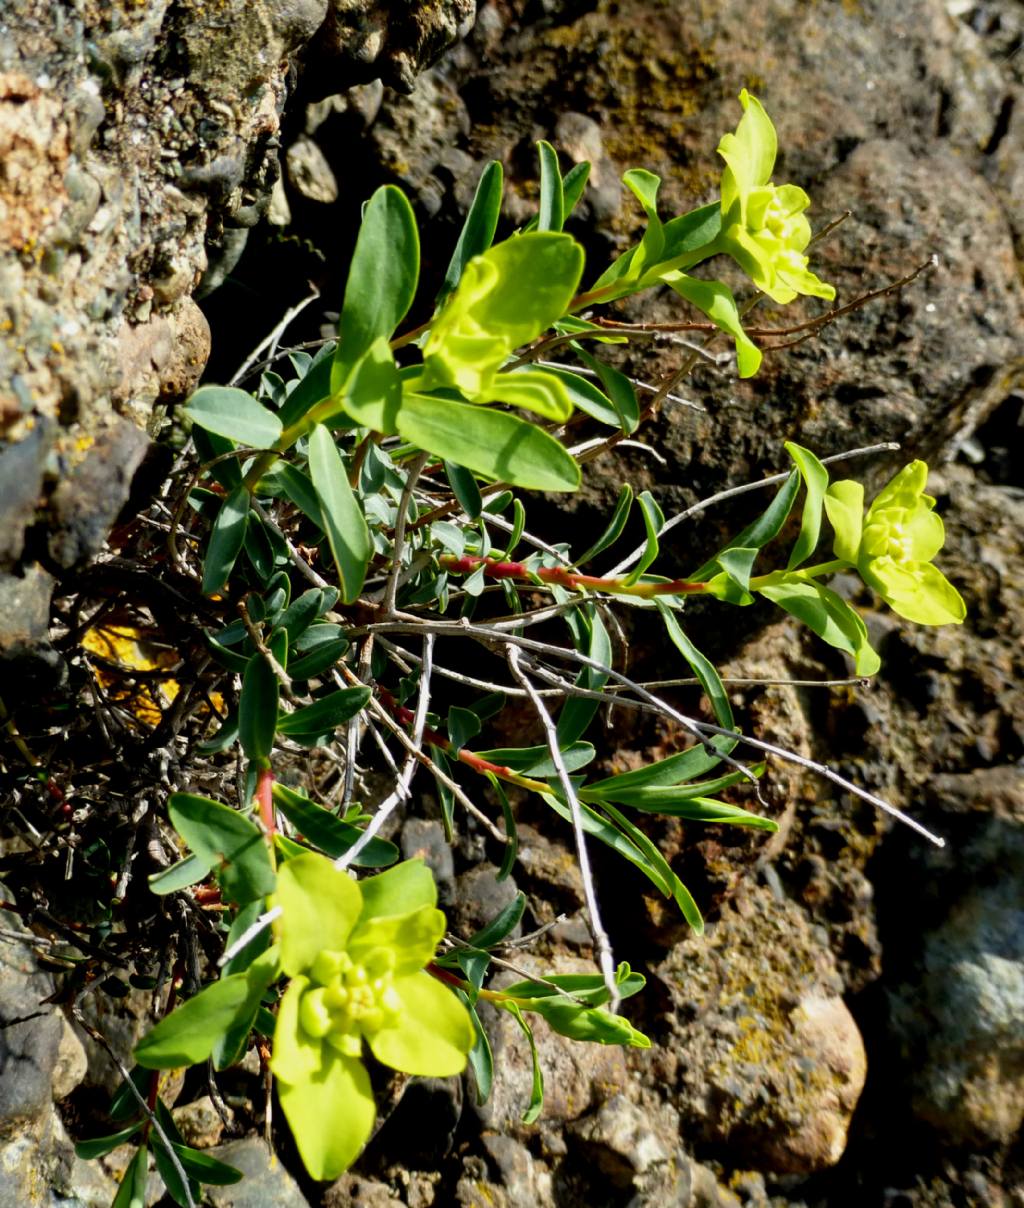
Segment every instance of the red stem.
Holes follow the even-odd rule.
[[[563,567],[545,567],[530,569],[524,563],[503,561],[489,557],[443,555],[439,560],[441,566],[451,573],[468,574],[480,567],[493,579],[518,579],[558,584],[569,589],[589,588],[617,594],[626,594],[647,598],[660,595],[672,595],[705,592],[707,584],[678,579],[660,583],[627,583],[626,577],[605,578],[573,572]]]

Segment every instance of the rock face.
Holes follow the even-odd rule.
[[[210,330],[193,297],[222,281],[243,251],[248,231],[265,214],[278,173],[281,120],[305,53],[311,88],[326,96],[382,74],[408,90],[416,74],[473,21],[474,0],[382,5],[370,0],[230,0],[212,5],[194,0],[53,5],[46,0],[13,0],[0,14],[0,451],[0,576],[15,575],[15,584],[0,589],[15,593],[35,558],[67,570],[97,552],[125,500],[148,443],[138,430],[158,426],[159,408],[182,400],[197,384],[209,354]],[[45,681],[48,648],[0,623],[0,659],[26,661],[34,649],[43,661],[35,676]],[[35,523],[26,554],[25,533]]]

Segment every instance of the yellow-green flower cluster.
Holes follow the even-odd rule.
[[[810,201],[804,190],[792,184],[777,186],[771,182],[777,151],[777,136],[773,125],[760,102],[744,89],[739,96],[745,112],[735,132],[724,134],[717,150],[726,163],[721,180],[722,230],[715,243],[716,249],[729,254],[759,288],[779,304],[786,304],[801,294],[832,300],[836,296],[834,287],[821,281],[809,268],[806,250],[811,238],[811,229],[805,213]]]

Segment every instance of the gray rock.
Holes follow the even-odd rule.
[[[246,1138],[221,1145],[209,1150],[210,1155],[241,1170],[245,1176],[241,1182],[230,1186],[205,1188],[205,1196],[215,1208],[309,1208],[308,1202],[301,1192],[297,1184],[276,1156],[270,1152],[262,1141],[256,1138]]]
[[[456,879],[455,900],[449,914],[450,927],[456,935],[465,939],[488,923],[516,897],[517,889],[515,881],[510,877],[502,881],[498,880],[498,869],[492,865],[483,863],[471,868]]]
[[[53,1101],[58,1102],[67,1097],[84,1079],[87,1073],[88,1061],[84,1046],[76,1031],[68,1021],[66,1017],[61,1015],[61,1033],[51,1083]]]
[[[500,1177],[500,1184],[510,1208],[536,1208],[549,1202],[552,1194],[551,1173],[545,1163],[536,1161],[527,1148],[512,1137],[486,1132],[482,1138],[482,1142]]]
[[[654,1167],[668,1163],[672,1150],[658,1134],[658,1126],[663,1122],[653,1120],[649,1114],[622,1095],[618,1094],[601,1104],[596,1112],[572,1123],[568,1130],[585,1154],[616,1187],[625,1188],[632,1186],[638,1177],[648,1174]]]
[[[915,912],[924,929],[914,963],[915,979],[903,978],[891,993],[893,1023],[907,1056],[917,1114],[955,1143],[981,1145],[1012,1140],[1024,1121],[1024,781],[1021,769],[1004,767],[939,778],[932,790],[946,830],[957,837],[955,864],[946,868],[920,853],[911,868],[915,880],[929,865],[933,887],[924,890],[924,901],[939,912],[932,922]],[[939,906],[945,886],[946,907]]]
[[[58,1061],[62,1032],[62,1016],[43,1000],[53,993],[52,979],[39,968],[35,955],[27,945],[5,939],[0,946],[0,1105],[0,1137],[11,1137],[26,1125],[49,1116],[54,1076]],[[4,926],[20,929],[20,922],[4,913]]]

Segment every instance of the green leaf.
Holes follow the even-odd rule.
[[[131,1138],[143,1127],[144,1121],[140,1119],[127,1127],[115,1133],[78,1142],[74,1145],[74,1150],[77,1157],[89,1161],[103,1156]]]
[[[571,415],[572,405],[568,394],[560,378],[544,369],[522,367],[510,372],[499,373],[494,378],[488,390],[489,400],[528,410],[556,423],[564,423]]]
[[[279,924],[282,969],[286,974],[293,977],[307,970],[321,950],[344,951],[363,905],[359,887],[346,873],[336,868],[323,856],[312,853],[288,860],[279,870],[276,900],[282,912]]]
[[[563,179],[563,201],[564,219],[568,219],[578,203],[584,192],[589,176],[591,167],[590,163],[585,161],[576,164],[566,173]]]
[[[622,486],[618,499],[609,524],[601,535],[576,561],[576,565],[583,565],[616,542],[624,529],[631,509],[633,498],[632,487],[627,483]]]
[[[293,648],[297,639],[306,632],[321,613],[324,600],[324,592],[319,588],[311,588],[303,593],[288,605],[276,622],[275,628],[283,629],[288,635],[289,648]]]
[[[310,843],[332,859],[340,858],[362,837],[362,831],[321,807],[300,793],[276,781],[273,787],[274,803],[280,811]],[[370,868],[391,865],[399,858],[399,852],[395,845],[383,839],[372,838],[354,862],[358,866]]]
[[[333,638],[313,645],[305,656],[289,663],[289,673],[294,681],[313,678],[334,665],[348,649],[349,643],[345,638]]]
[[[481,731],[481,722],[475,713],[470,710],[457,706],[453,706],[449,708],[447,719],[447,730],[452,751],[457,752]]]
[[[531,777],[543,778],[556,776],[557,772],[547,743],[523,748],[498,748],[475,752],[481,757],[500,766],[506,766],[515,771]],[[567,770],[572,773],[592,762],[596,751],[590,742],[572,741],[561,747],[561,754]]]
[[[336,1179],[352,1164],[369,1138],[376,1118],[376,1108],[366,1067],[358,1059],[341,1055],[329,1045],[317,1043],[324,1060],[314,1077],[292,1084],[278,1072],[278,1095],[305,1167],[312,1178],[323,1181]]]
[[[248,1000],[249,986],[246,975],[238,974],[212,983],[173,1011],[140,1040],[135,1049],[135,1060],[148,1069],[170,1069],[197,1064],[210,1058],[219,1038],[226,1032]]]
[[[504,940],[520,922],[526,906],[526,898],[524,893],[518,892],[514,898],[487,924],[471,936],[468,942],[470,946],[482,949],[489,949]]]
[[[698,679],[712,706],[716,720],[720,726],[731,730],[735,729],[734,717],[727,693],[715,667],[694,645],[683,631],[671,609],[662,601],[656,601],[670,639],[682,655]]]
[[[474,520],[478,518],[483,508],[482,497],[472,472],[455,462],[444,460],[444,469],[453,493],[469,519]]]
[[[194,854],[172,865],[160,873],[150,875],[148,882],[150,891],[158,895],[165,895],[179,891],[202,881],[211,872],[211,865]]]
[[[437,891],[433,876],[422,859],[413,859],[405,861],[386,871],[368,878],[360,882],[363,904],[361,920],[375,918],[404,915],[424,907],[436,907]]]
[[[656,558],[659,552],[658,535],[664,524],[664,513],[649,492],[645,491],[638,496],[637,501],[640,507],[646,534],[645,548],[637,564],[624,580],[626,584],[635,584]]]
[[[680,257],[688,257],[714,241],[721,229],[721,203],[717,200],[673,219],[664,224],[663,262],[667,264]]]
[[[774,832],[778,831],[778,825],[773,820],[750,812],[740,807],[699,796],[686,796],[668,788],[637,790],[630,801],[622,803],[638,809],[701,822],[738,825]]]
[[[202,1184],[213,1186],[224,1186],[236,1184],[245,1177],[242,1171],[213,1157],[209,1154],[176,1142],[172,1142],[172,1147],[187,1175]]]
[[[778,534],[789,515],[798,492],[801,480],[799,471],[793,470],[764,512],[760,516],[726,544],[716,555],[688,577],[692,581],[705,582],[721,569],[719,558],[723,552],[734,548],[750,548],[761,549]]]
[[[487,1034],[473,1005],[464,999],[476,1034],[476,1040],[467,1060],[477,1087],[477,1104],[482,1105],[489,1097],[493,1080],[493,1055]]]
[[[475,1043],[475,1033],[466,1008],[453,991],[426,973],[422,971],[394,978],[392,986],[401,1003],[401,1015],[395,1024],[383,1027],[366,1038],[377,1060],[399,1071],[424,1076],[445,1077],[460,1073],[465,1069],[468,1054]]]
[[[273,577],[275,564],[275,537],[265,525],[257,513],[249,515],[244,535],[243,547],[250,562],[260,580],[265,584]]]
[[[657,211],[657,196],[661,181],[658,176],[644,169],[631,169],[624,174],[623,181],[643,206],[647,219],[647,227],[631,266],[631,274],[642,275],[645,269],[661,260],[664,246],[664,229]]]
[[[743,603],[750,603],[749,590],[749,583],[754,563],[760,552],[758,548],[733,546],[719,553],[717,561],[728,578],[739,590],[739,596],[732,602]]]
[[[273,892],[275,879],[264,837],[259,827],[247,817],[221,803],[192,794],[174,793],[168,801],[168,813],[172,824],[196,856],[215,869],[224,894],[231,901],[244,904]]]
[[[721,282],[700,280],[678,271],[670,271],[660,278],[683,298],[697,307],[719,328],[734,337],[740,378],[747,378],[757,374],[762,358],[761,351],[745,332],[736,302],[731,290]]]
[[[564,314],[574,294],[583,267],[583,249],[569,236],[551,230],[519,235],[496,245],[467,263],[459,285],[434,320],[424,348],[423,374],[419,388],[454,387],[467,397],[485,403],[495,374],[516,347],[532,340]]]
[[[532,1030],[516,1004],[511,1002],[501,1004],[517,1021],[527,1040],[530,1049],[532,1064],[532,1084],[529,1104],[521,1119],[523,1123],[530,1124],[536,1121],[542,1109],[544,1092],[542,1072],[540,1066],[536,1044]]]
[[[419,277],[419,239],[412,207],[399,188],[388,185],[377,190],[366,205],[350,267],[339,325],[339,339],[331,375],[331,389],[333,394],[343,387],[352,369],[379,337],[390,339],[412,304]]]
[[[778,581],[757,588],[760,593],[803,622],[830,645],[847,653],[854,659],[856,674],[866,676],[875,674],[880,666],[880,658],[871,646],[866,627],[862,619],[850,605],[835,593],[818,583],[780,575]]]
[[[147,1145],[142,1145],[133,1157],[124,1172],[116,1195],[112,1203],[112,1208],[146,1208],[147,1200],[148,1166],[149,1151]]]
[[[316,734],[329,733],[353,717],[363,709],[371,696],[371,689],[364,687],[352,687],[337,690],[307,706],[298,709],[291,713],[280,715],[277,722],[277,731],[282,734]]]
[[[648,1037],[636,1029],[623,1017],[599,1008],[587,1008],[558,997],[533,1000],[528,1009],[542,1016],[553,1030],[574,1040],[611,1045],[624,1045],[649,1049],[651,1043]]]
[[[543,491],[576,491],[580,481],[580,470],[572,456],[559,442],[541,429],[513,415],[483,407],[418,395],[405,395],[398,413],[398,429],[401,435],[422,449],[491,479],[504,480],[515,486]]]
[[[576,373],[559,367],[546,366],[546,372],[560,379],[573,406],[599,422],[614,428],[622,427],[623,416],[615,407],[609,397],[590,381]]]
[[[560,749],[567,749],[584,733],[596,714],[600,704],[598,700],[571,696],[563,706],[558,719],[557,732]],[[580,625],[585,628],[586,656],[606,666],[610,665],[612,657],[611,642],[603,622],[592,604],[586,604],[574,614]],[[599,692],[607,681],[607,675],[585,666],[576,678],[576,685],[589,691]],[[574,633],[577,647],[581,644]]]
[[[856,564],[859,556],[862,535],[864,514],[864,487],[854,480],[841,480],[831,484],[824,497],[824,508],[835,533],[833,550],[837,558]]]
[[[184,1181],[167,1149],[155,1134],[152,1138],[153,1154],[156,1168],[170,1198],[181,1208],[187,1208],[190,1202],[194,1204],[200,1198],[201,1192],[199,1185],[187,1176]]]
[[[503,171],[501,161],[490,161],[482,173],[472,202],[446,273],[442,287],[437,299],[438,306],[458,285],[466,264],[474,257],[486,251],[493,242],[500,212],[503,187]]]
[[[314,407],[331,395],[331,375],[336,344],[329,342],[319,350],[301,378],[291,391],[281,408],[279,414],[284,428],[291,427]]]
[[[237,448],[235,442],[211,433],[196,425],[191,433],[199,461],[205,465]],[[219,461],[205,471],[229,493],[241,484],[243,478],[238,457],[231,457]]]
[[[280,482],[282,489],[290,501],[296,506],[319,528],[325,528],[322,510],[318,496],[308,475],[284,461],[278,461],[272,472]]]
[[[270,449],[281,436],[282,426],[280,418],[256,401],[249,393],[236,388],[209,385],[201,387],[191,395],[183,411],[192,421],[210,432],[237,442],[241,445],[258,449]]]
[[[372,549],[366,521],[349,484],[344,465],[328,429],[320,424],[314,426],[309,439],[309,466],[312,479],[323,514],[324,527],[339,576],[342,600],[346,603],[354,602],[361,590]]]
[[[614,777],[585,786],[580,795],[587,800],[610,800],[640,808],[648,808],[641,802],[651,802],[654,809],[659,801],[670,804],[700,796],[706,797],[725,788],[749,780],[745,772],[735,771],[710,780],[697,781],[686,785],[651,783],[623,783],[628,776],[635,776],[661,766],[656,764],[621,777]],[[761,763],[748,769],[752,775],[762,775],[765,765]]]
[[[273,748],[277,716],[280,685],[277,676],[263,655],[257,652],[249,660],[243,679],[242,691],[239,700],[239,739],[246,757],[258,767],[263,768],[269,765],[269,756]]]
[[[222,977],[245,972],[257,957],[261,956],[269,948],[271,938],[269,930],[265,928],[251,938],[223,967],[221,971]],[[225,949],[230,949],[260,916],[264,909],[264,903],[257,899],[240,908],[231,923],[225,944]]]
[[[616,800],[620,792],[628,792],[647,786],[673,786],[689,780],[710,770],[721,762],[720,757],[714,752],[710,752],[702,745],[697,745],[663,760],[586,785],[588,795]],[[735,745],[734,741],[716,735],[709,744],[717,749],[718,744],[726,745],[730,751]]]
[[[224,590],[245,538],[250,498],[248,490],[240,485],[226,497],[220,507],[213,525],[203,564],[202,593],[206,595],[218,594]]]
[[[803,509],[800,534],[791,552],[787,565],[787,570],[792,570],[801,565],[814,551],[818,543],[825,492],[829,482],[828,470],[812,452],[792,442],[786,442],[785,447],[801,474],[806,488],[806,494]]]
[[[355,365],[344,385],[334,397],[339,407],[359,424],[372,430],[390,435],[395,432],[395,418],[401,398],[401,381],[395,360],[386,337],[380,336]],[[318,407],[315,417],[324,424],[330,423],[333,417],[327,410],[322,415]]]
[[[704,931],[704,921],[696,902],[687,888],[671,868],[658,847],[613,804],[605,800],[602,807],[622,833],[638,852],[646,863],[637,862],[638,865],[653,882],[660,887],[665,895],[673,898],[684,918],[696,935],[702,935]]]
[[[594,357],[578,344],[572,345],[583,363],[597,374],[615,411],[618,426],[628,435],[635,430],[639,422],[639,405],[633,385],[625,374]]]
[[[540,167],[540,200],[537,221],[537,229],[541,231],[561,231],[564,220],[564,206],[563,183],[556,152],[548,142],[540,140],[537,145]]]

